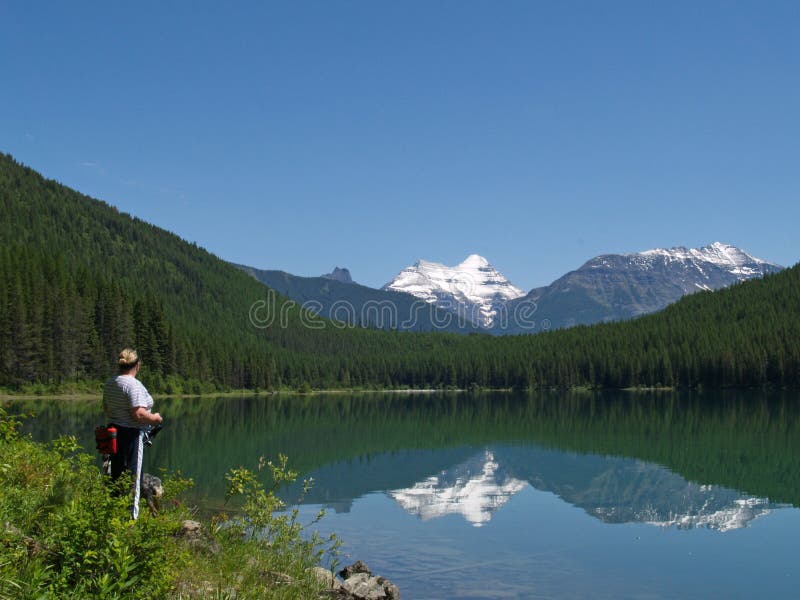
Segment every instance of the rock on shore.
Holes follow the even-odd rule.
[[[320,567],[314,569],[316,576],[327,588],[325,593],[329,597],[344,600],[400,600],[400,589],[384,577],[374,576],[368,566],[360,560],[339,571],[338,575],[343,579],[342,583],[329,571]]]

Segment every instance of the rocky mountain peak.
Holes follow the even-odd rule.
[[[321,275],[321,277],[328,279],[339,281],[343,283],[354,283],[348,268],[340,268],[337,265],[331,273]]]

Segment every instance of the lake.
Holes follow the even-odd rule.
[[[336,532],[344,542],[342,563],[360,559],[400,587],[403,598],[705,598],[797,597],[800,581],[796,565],[800,527],[800,396],[788,392],[642,393],[543,392],[539,393],[346,394],[158,400],[167,427],[146,454],[147,470],[178,469],[195,480],[194,500],[208,512],[223,506],[225,472],[232,466],[256,467],[259,457],[275,458],[279,452],[289,455],[290,466],[315,482],[299,510],[307,522],[323,507],[329,512],[316,528],[322,533]],[[86,448],[93,449],[92,427],[103,422],[99,401],[14,401],[11,411],[36,411],[25,426],[35,439],[48,440],[62,433],[75,434]],[[280,490],[290,504],[301,494],[299,483]]]

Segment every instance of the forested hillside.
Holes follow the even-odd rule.
[[[265,288],[216,257],[170,233],[118,211],[111,206],[75,192],[16,163],[10,156],[1,156],[0,161],[0,197],[2,253],[0,261],[0,385],[13,386],[32,382],[61,383],[73,380],[102,378],[111,372],[115,354],[126,343],[138,347],[152,384],[160,388],[171,375],[232,385],[271,387],[276,367],[262,332],[247,325],[250,304],[265,297]]]
[[[577,328],[534,335],[493,338],[488,336],[374,331],[309,317],[254,279],[194,244],[45,178],[6,155],[0,156],[0,385],[11,390],[38,384],[55,390],[76,382],[97,382],[113,371],[115,355],[124,344],[138,347],[146,367],[144,377],[155,391],[181,392],[213,388],[346,387],[403,387],[470,386],[509,387],[590,385],[608,387],[650,385],[710,387],[800,384],[800,267],[713,293],[699,293],[683,299],[662,312],[629,322]],[[251,308],[261,300],[278,316],[268,327],[256,327],[251,320]]]

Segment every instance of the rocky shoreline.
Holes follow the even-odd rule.
[[[400,600],[400,592],[398,587],[386,578],[374,575],[366,564],[360,560],[338,571],[339,578],[330,570],[317,566],[311,569],[319,582],[326,587],[321,598],[333,598],[339,600]],[[201,548],[211,554],[217,554],[220,550],[219,545],[206,534],[201,523],[193,520],[184,520],[178,535],[187,545]],[[146,473],[143,477],[142,486],[142,495],[146,500],[149,508],[154,514],[159,511],[158,501],[163,495],[163,487],[160,478]],[[281,580],[292,579],[285,575],[274,574]]]
[[[320,566],[309,569],[324,587],[319,599],[354,600],[400,600],[400,592],[398,587],[386,578],[374,575],[366,564],[360,560],[338,571],[338,575]],[[221,551],[219,546],[205,531],[201,523],[193,520],[185,520],[176,536],[189,546],[196,548],[213,555]],[[263,574],[280,583],[292,583],[292,577],[284,573],[268,572]],[[201,585],[198,591],[214,591],[205,588]]]
[[[389,580],[381,576],[375,576],[364,562],[360,560],[337,572],[341,581],[330,571],[321,567],[315,567],[314,572],[317,578],[326,587],[323,597],[332,598],[339,600],[400,600],[400,589]]]

